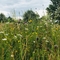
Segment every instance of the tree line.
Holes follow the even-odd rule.
[[[27,10],[23,15],[23,20],[24,22],[28,22],[29,20],[33,20],[37,22],[38,18],[39,20],[39,15],[34,12],[31,10]],[[2,12],[0,15],[0,22],[4,22],[2,23],[7,22],[14,22],[16,20],[19,22],[19,20],[22,20],[20,19],[17,20],[17,19],[13,19],[13,17],[8,16],[10,17],[6,17]]]
[[[15,20],[13,18],[9,16],[10,17],[6,17],[2,12],[0,15],[0,22],[4,22],[2,23],[7,22],[13,22]]]

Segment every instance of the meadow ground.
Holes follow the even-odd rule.
[[[60,60],[60,25],[51,23],[52,22],[46,21],[42,21],[44,20],[36,22],[35,22],[31,20],[30,21],[26,23],[22,22],[18,23],[20,24],[16,23],[7,23],[9,22],[5,23],[0,23],[0,60]]]

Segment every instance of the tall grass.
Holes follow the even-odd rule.
[[[18,23],[20,24],[12,23],[3,23],[5,24],[1,23],[0,28],[1,28],[0,31],[0,60],[60,60],[60,26],[56,24],[50,23],[50,21],[44,20],[40,20],[42,21],[35,22],[32,20],[30,20],[30,21],[26,23],[22,22]]]

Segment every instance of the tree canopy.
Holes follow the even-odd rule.
[[[13,18],[9,16],[10,17],[6,17],[2,12],[0,15],[0,22],[4,22],[2,23],[7,22],[14,22]]]
[[[30,20],[37,20],[39,17],[40,16],[31,10],[29,10],[25,12],[23,16],[23,20],[26,22],[28,22]]]
[[[59,9],[58,9],[60,6],[60,0],[51,0],[51,4],[50,4],[48,8],[47,6],[47,11],[50,16],[52,19],[56,19],[56,16]],[[58,20],[60,19],[58,18],[57,18]],[[60,17],[59,15],[58,17]]]
[[[6,20],[6,18],[4,14],[2,12],[0,15],[0,22],[5,22]]]

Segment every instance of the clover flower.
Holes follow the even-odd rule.
[[[13,53],[12,55],[11,53],[11,57],[14,57]]]

